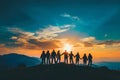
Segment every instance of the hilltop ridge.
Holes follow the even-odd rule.
[[[106,67],[95,68],[86,66],[75,66],[77,65],[67,64],[62,63],[58,64],[44,65],[38,65],[33,67],[29,67],[28,69],[28,67],[18,68],[11,70],[5,71],[7,72],[2,72],[0,75],[0,80],[10,80],[8,79],[15,80],[120,80],[120,71],[110,70]]]

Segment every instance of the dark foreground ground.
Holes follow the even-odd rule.
[[[118,71],[110,70],[105,67],[98,68],[94,68],[83,66],[70,65],[64,64],[60,63],[62,64],[48,65],[40,65],[32,67],[26,68],[20,68],[7,71],[1,72],[0,73],[0,80],[120,80],[120,71]]]

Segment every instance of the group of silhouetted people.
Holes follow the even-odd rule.
[[[61,54],[59,50],[56,52],[54,49],[50,54],[49,49],[47,52],[43,51],[42,52],[41,56],[40,57],[42,60],[42,64],[54,64],[62,62],[61,61],[61,56],[64,55],[64,63],[68,64],[68,60],[69,58],[69,63],[72,64],[74,64],[74,57],[75,59],[75,64],[80,64],[80,59],[84,59],[83,60],[83,65],[86,65],[91,66],[92,64],[92,58],[93,58],[91,54],[89,53],[88,57],[85,53],[82,58],[80,58],[80,56],[79,51],[75,56],[72,51],[69,53],[65,50],[66,51]]]

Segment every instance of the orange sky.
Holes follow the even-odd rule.
[[[112,48],[114,47],[110,48],[102,47],[94,46],[96,47],[73,47],[71,43],[71,47],[70,51],[67,52],[70,52],[72,50],[75,55],[78,51],[79,52],[81,57],[82,57],[85,52],[87,55],[90,53],[93,55],[93,60],[94,62],[103,61],[120,61],[120,54],[119,47],[115,48],[116,47]],[[12,53],[17,53],[26,55],[30,56],[39,57],[42,51],[41,49],[28,49],[18,48],[14,49],[16,48],[11,49],[3,47],[1,47],[0,49],[1,53],[0,51],[1,55],[3,52],[5,54],[10,53],[14,52]],[[62,54],[63,51],[64,53],[64,48],[66,46],[63,46],[63,47],[54,49],[57,50],[55,51],[60,50]],[[49,49],[51,53],[52,50],[53,49]],[[46,48],[45,52],[47,50]]]

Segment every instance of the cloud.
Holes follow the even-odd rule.
[[[5,44],[0,44],[0,48],[5,46]]]
[[[120,48],[120,41],[118,40],[107,40],[105,41],[100,42],[96,45],[100,45],[113,46],[119,46]]]
[[[18,28],[7,28],[9,32],[13,33],[14,35],[9,38],[13,41],[8,42],[4,45],[6,45],[6,47],[13,48],[17,48],[32,49],[48,49],[59,48],[62,43],[59,39],[56,39],[57,36],[59,36],[59,34],[67,31],[71,28],[75,26],[73,25],[67,25],[59,26],[55,26],[49,25],[51,26],[47,26],[46,28],[33,32],[30,32],[24,31]]]
[[[91,37],[87,37],[80,39],[80,40],[84,42],[92,42],[96,40],[96,39],[97,38],[93,37],[89,36]]]
[[[29,44],[28,41],[28,40],[36,37],[34,35],[35,33],[24,31],[18,28],[8,28],[8,31],[14,34],[15,35],[17,36],[11,36],[10,40],[11,38],[12,41],[11,42],[7,42],[6,45],[7,47],[11,48],[24,47]]]
[[[13,36],[9,39],[15,40],[19,39],[17,38],[19,37]]]
[[[51,49],[60,48],[61,47],[60,44],[61,46],[61,41],[57,40],[53,40],[41,41],[37,39],[31,39],[28,41],[31,45],[32,44],[36,45],[42,49]]]
[[[83,42],[85,48],[86,47],[93,47],[94,44],[89,42]]]
[[[104,41],[98,40],[94,37],[92,36],[88,37],[81,38],[78,42],[77,41],[74,45],[74,47],[97,47],[102,48],[115,47],[120,47],[120,41],[118,40],[108,40]]]
[[[41,29],[34,32],[30,32],[24,31],[18,28],[8,28],[8,31],[14,34],[15,35],[17,36],[12,36],[10,39],[14,40],[18,40],[19,38],[26,39],[26,40],[29,39],[35,39],[33,38],[37,39],[35,38],[40,39],[52,39],[58,36],[60,35],[58,34],[65,32],[69,30],[70,28],[75,27],[75,25],[67,24],[68,25],[58,26],[54,26],[52,25],[46,26],[46,28]]]
[[[93,47],[96,43],[96,38],[92,36],[88,36],[90,37],[84,37],[80,39],[79,40],[77,43],[75,43],[74,47]]]
[[[84,44],[80,42],[78,42],[74,44],[74,47],[84,47]]]
[[[8,28],[8,31],[15,33],[21,34],[24,35],[28,35],[31,36],[35,34],[31,32],[28,32],[24,31],[19,28]]]
[[[50,49],[60,48],[62,43],[61,42],[60,40],[50,40],[42,41],[38,39],[32,39],[26,40],[24,39],[20,39],[18,40],[10,45],[12,45],[13,46],[9,48],[23,49],[28,49],[37,50]]]
[[[80,41],[84,46],[85,47],[93,47],[96,43],[96,38],[92,36],[88,36],[90,37],[85,37],[80,39]]]
[[[70,15],[70,14],[65,13],[60,15],[60,16],[67,18],[74,20],[78,20],[79,22],[80,18],[79,17]]]
[[[49,25],[48,27],[43,29],[36,32],[37,37],[41,39],[51,39],[56,37],[61,33],[68,31],[70,28],[75,27],[75,25],[67,25],[59,26],[55,26]]]
[[[55,26],[50,25],[45,28],[38,30],[34,32],[30,32],[22,30],[23,29],[15,28],[8,28],[8,31],[14,34],[15,35],[12,35],[10,39],[12,40],[7,42],[6,42],[2,48],[6,49],[6,51],[9,47],[9,49],[13,48],[14,50],[14,48],[19,49],[27,49],[31,50],[30,49],[34,50],[38,49],[36,50],[47,49],[51,49],[62,48],[64,43],[71,41],[67,38],[66,37],[67,41],[63,39],[65,39],[66,38],[62,38],[58,39],[59,35],[60,34],[69,30],[73,27],[75,27],[75,25],[71,25]],[[120,47],[120,41],[114,40],[110,40],[104,41],[98,40],[93,36],[90,36],[86,37],[81,37],[79,40],[77,37],[77,40],[70,43],[75,47],[88,48],[86,47],[91,48],[89,47],[99,48],[116,47]]]
[[[8,48],[6,48],[5,44],[0,44],[0,54],[4,54],[9,52],[11,50]]]

